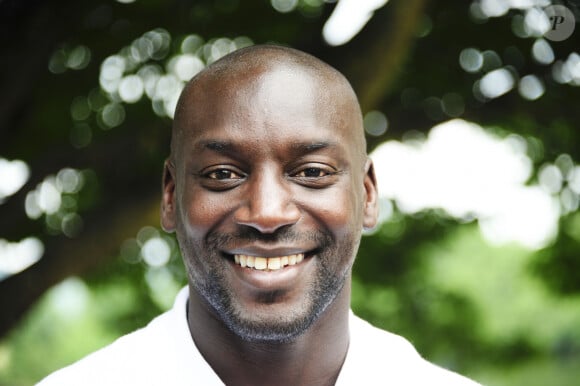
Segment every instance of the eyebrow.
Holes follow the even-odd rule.
[[[292,144],[292,148],[296,151],[302,153],[308,153],[323,149],[330,148],[338,148],[339,144],[335,142],[329,141],[317,141],[315,142],[301,142]]]
[[[229,152],[236,147],[232,142],[227,141],[209,140],[202,141],[197,145],[201,150],[206,149],[221,153]]]
[[[293,143],[291,146],[292,151],[299,154],[306,154],[329,148],[334,149],[339,148],[339,143],[332,141],[324,141],[300,142]],[[237,153],[238,146],[234,142],[217,140],[205,140],[199,142],[197,146],[200,150],[210,150],[222,154]]]

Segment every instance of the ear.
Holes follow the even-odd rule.
[[[175,215],[176,217],[175,202],[175,168],[170,160],[166,160],[164,166],[162,181],[161,219],[161,227],[167,232],[171,232],[175,231],[176,224]]]
[[[363,214],[363,227],[366,229],[371,229],[376,226],[378,219],[378,213],[379,209],[378,202],[378,192],[376,178],[372,161],[369,157],[365,165],[365,174],[363,183],[365,191],[365,204]]]

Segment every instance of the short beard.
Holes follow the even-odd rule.
[[[285,318],[280,318],[274,322],[251,320],[243,318],[233,305],[231,293],[220,284],[219,276],[211,277],[204,287],[200,288],[193,283],[198,291],[212,307],[224,324],[236,335],[246,341],[258,343],[287,343],[292,341],[309,329],[333,301],[344,286],[347,274],[336,277],[327,272],[323,273],[318,271],[316,285],[308,295],[309,308],[300,317],[294,318],[292,314]],[[324,267],[319,270],[326,271]]]
[[[307,308],[301,310],[300,315],[286,315],[274,321],[252,320],[245,318],[234,304],[235,295],[225,284],[224,274],[219,265],[213,265],[207,270],[205,280],[194,280],[200,276],[193,272],[189,273],[194,288],[213,310],[217,316],[230,331],[245,341],[257,343],[287,343],[292,341],[309,329],[319,318],[342,290],[350,269],[339,272],[333,272],[329,268],[333,259],[339,259],[338,251],[345,253],[350,252],[337,247],[330,235],[323,232],[302,234],[285,229],[275,236],[256,233],[251,230],[237,235],[215,234],[209,235],[207,241],[208,248],[203,252],[212,254],[220,250],[232,240],[240,240],[251,241],[269,239],[290,243],[307,239],[315,241],[319,247],[316,254],[317,274],[305,300]],[[214,256],[209,259],[221,259],[221,256]]]

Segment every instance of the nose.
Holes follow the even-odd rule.
[[[248,226],[254,228],[262,233],[273,233],[280,228],[297,222],[301,216],[300,210],[292,198],[291,187],[287,185],[283,175],[279,175],[273,171],[264,171],[253,175],[247,182],[248,189],[244,192],[247,196],[241,205],[234,214],[234,219],[238,224]]]

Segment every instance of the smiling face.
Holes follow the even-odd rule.
[[[262,341],[286,341],[304,332],[345,289],[359,243],[363,226],[372,227],[376,221],[376,191],[372,167],[365,154],[360,113],[354,94],[344,79],[321,64],[322,72],[272,59],[223,74],[218,70],[202,72],[184,91],[176,114],[171,158],[166,165],[162,211],[162,226],[169,231],[175,230],[192,287],[213,313],[237,335],[247,340]]]

